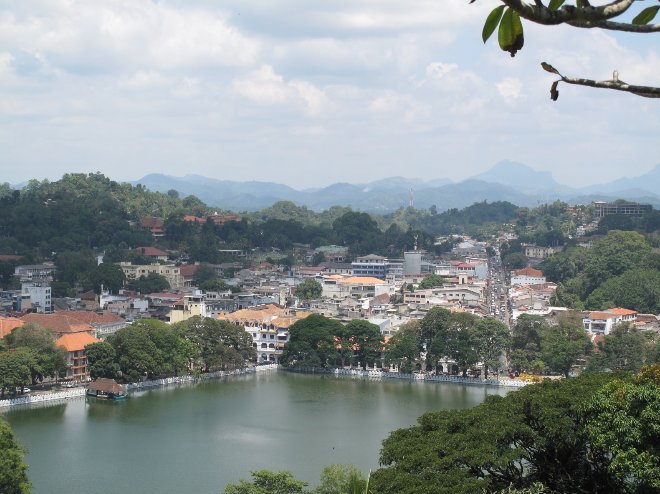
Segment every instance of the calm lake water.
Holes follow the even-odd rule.
[[[292,470],[297,477],[315,483],[324,465],[335,463],[352,463],[364,471],[377,468],[381,442],[394,429],[414,424],[418,416],[427,411],[466,408],[482,402],[488,394],[506,394],[501,388],[401,381],[370,381],[270,371],[260,374],[203,383],[186,387],[172,387],[131,394],[125,402],[109,402],[81,399],[47,407],[14,409],[3,414],[28,452],[27,461],[35,494],[93,493],[100,494],[152,493],[165,494],[198,493],[218,494],[228,482],[247,477],[252,469]]]

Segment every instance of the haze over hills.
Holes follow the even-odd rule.
[[[660,164],[644,175],[637,177],[623,177],[608,183],[575,188],[556,182],[549,171],[537,171],[524,164],[503,160],[484,172],[457,183],[443,177],[429,180],[400,177],[390,177],[363,184],[337,183],[325,187],[300,190],[278,183],[254,181],[244,182],[221,180],[195,175],[176,177],[156,173],[147,175],[131,183],[141,184],[153,191],[165,192],[174,189],[182,196],[195,195],[210,206],[235,211],[253,211],[268,207],[278,201],[287,200],[314,210],[324,210],[336,205],[349,206],[362,211],[385,213],[410,205],[411,197],[416,208],[428,208],[435,205],[438,211],[454,208],[463,208],[476,202],[505,200],[520,206],[534,206],[559,199],[570,203],[584,203],[596,200],[614,200],[619,198],[650,203],[660,208]]]

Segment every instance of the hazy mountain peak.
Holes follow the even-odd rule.
[[[529,191],[560,188],[563,187],[553,179],[551,172],[547,171],[538,171],[524,164],[517,162],[504,160],[495,164],[488,170],[471,178],[477,180],[501,184]]]

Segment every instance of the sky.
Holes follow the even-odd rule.
[[[538,170],[550,170],[557,181],[575,186],[606,182],[623,176],[640,176],[660,163],[660,100],[560,84],[558,102],[548,99],[553,76],[539,67],[544,60],[567,75],[609,80],[615,68],[626,83],[660,85],[660,34],[630,34],[525,24],[525,47],[513,58],[497,47],[496,36],[484,45],[480,33],[488,12],[499,3],[494,0],[396,0],[33,0],[0,1],[0,182],[19,183],[33,178],[55,180],[70,172],[100,172],[117,181],[137,180],[150,172],[179,176],[197,174],[218,179],[272,181],[299,188],[324,186],[337,182],[363,183],[390,176],[459,180],[484,171],[503,159],[522,162]]]

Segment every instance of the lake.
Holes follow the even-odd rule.
[[[488,394],[506,394],[507,390],[497,387],[390,380],[379,381],[268,371],[261,373],[185,386],[162,388],[132,394],[123,402],[96,401],[92,398],[83,398],[45,407],[20,407],[3,414],[28,452],[26,459],[35,494],[93,493],[98,494],[154,493],[163,494],[197,493],[217,494],[230,482],[249,477],[249,471],[258,469],[289,470],[298,478],[315,483],[324,465],[350,462],[366,472],[377,468],[381,443],[393,429],[412,425],[423,412],[470,407],[482,402]]]

